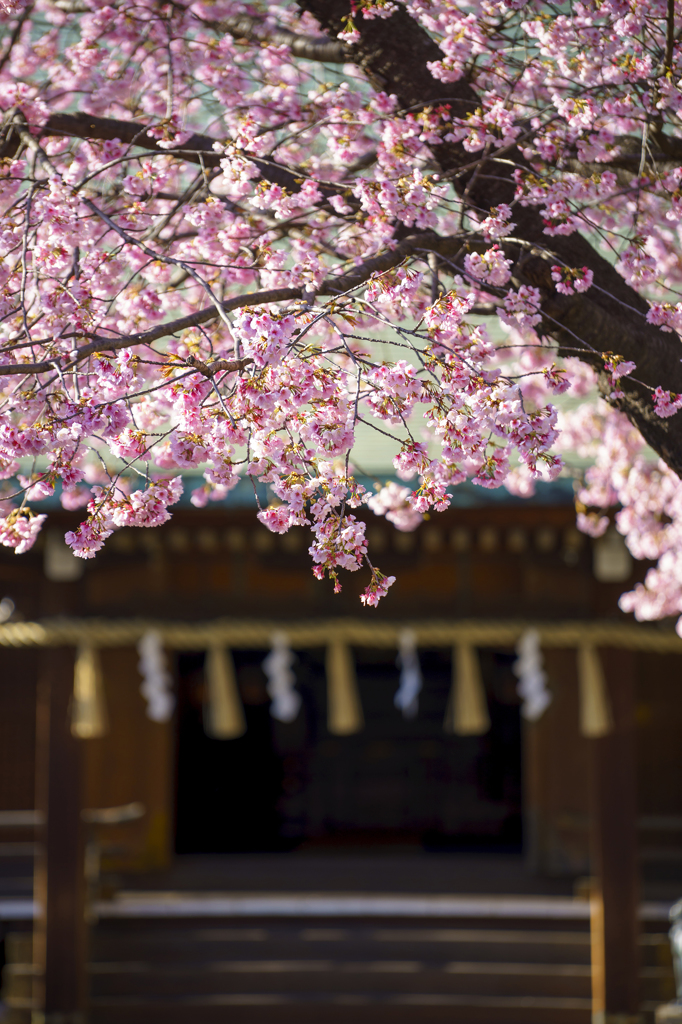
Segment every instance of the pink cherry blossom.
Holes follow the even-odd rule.
[[[287,532],[290,526],[290,512],[287,506],[283,506],[273,507],[260,511],[257,517],[271,532],[281,534]]]
[[[675,414],[682,406],[682,395],[673,393],[665,390],[659,386],[654,390],[654,406],[656,414],[662,418],[666,418]]]
[[[594,277],[593,273],[588,267],[583,267],[579,270],[555,265],[552,268],[552,279],[556,284],[556,288],[557,292],[568,295],[572,295],[576,292],[582,292],[586,291],[591,287]]]
[[[409,500],[411,493],[410,489],[406,487],[400,487],[395,481],[391,481],[366,502],[368,506],[376,515],[385,515],[386,519],[394,524],[398,530],[409,532],[415,529],[423,520],[423,516],[410,505]]]
[[[475,253],[465,256],[464,263],[466,269],[473,277],[490,284],[500,287],[508,282],[511,276],[512,261],[506,258],[499,246],[495,245],[482,254]]]
[[[370,562],[363,515],[373,512],[404,531],[448,506],[461,483],[523,495],[566,471],[578,478],[578,526],[595,535],[614,522],[634,555],[654,562],[644,581],[622,598],[622,607],[642,618],[682,614],[682,459],[676,412],[682,408],[682,171],[671,153],[682,138],[682,41],[659,1],[586,0],[557,9],[539,0],[404,0],[354,0],[341,15],[336,5],[276,3],[247,10],[235,0],[171,4],[3,0],[0,112],[7,123],[0,174],[0,410],[1,543],[20,552],[30,548],[46,517],[32,510],[54,494],[66,509],[82,509],[82,523],[65,538],[79,557],[92,558],[121,526],[154,527],[170,519],[186,472],[196,480],[189,499],[197,509],[222,500],[247,476],[271,502],[253,513],[272,532],[310,526],[312,571],[340,590],[342,572],[371,571],[362,602],[373,607],[393,583]],[[366,492],[352,466],[365,432],[376,431],[390,449],[395,477]],[[397,38],[411,38],[416,62],[407,77]]]
[[[26,515],[13,512],[4,519],[0,519],[0,541],[3,545],[14,549],[16,554],[23,554],[33,546],[47,515]]]
[[[378,572],[374,571],[370,583],[362,594],[360,599],[363,604],[370,607],[376,607],[381,598],[385,597],[389,589],[396,582],[396,577],[392,576],[387,577]]]

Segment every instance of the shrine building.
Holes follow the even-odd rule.
[[[252,491],[240,486],[224,504],[197,510],[184,500],[161,529],[120,529],[91,562],[74,559],[61,539],[80,517],[55,507],[35,547],[22,557],[0,548],[0,850],[6,850],[4,878],[11,879],[12,849],[36,856],[38,920],[58,886],[79,885],[72,868],[50,863],[50,822],[67,834],[70,821],[91,823],[63,854],[64,864],[97,832],[99,878],[124,889],[193,857],[261,856],[307,856],[369,851],[510,858],[560,892],[579,893],[582,878],[602,878],[605,920],[634,921],[642,886],[666,899],[682,878],[682,642],[667,624],[639,625],[618,610],[618,596],[644,576],[647,566],[632,560],[615,530],[594,541],[576,530],[572,490],[559,481],[525,501],[467,486],[458,489],[450,510],[427,519],[411,534],[369,515],[368,536],[375,565],[398,580],[377,609],[363,609],[358,599],[368,573],[343,574],[343,593],[312,577],[306,529],[275,536],[255,520]],[[78,1004],[81,995],[51,995],[50,966],[43,961],[44,982],[25,997],[26,1006],[55,999]],[[638,942],[628,932],[617,941],[620,965]],[[106,820],[107,807],[141,810]],[[120,1018],[92,1011],[103,1024]],[[71,935],[68,909],[61,935]]]

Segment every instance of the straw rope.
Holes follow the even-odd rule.
[[[90,645],[107,648],[132,646],[149,631],[158,631],[166,648],[179,650],[208,648],[221,645],[239,649],[255,647],[270,648],[273,631],[283,631],[291,648],[325,646],[335,640],[357,646],[398,648],[401,631],[413,630],[418,646],[446,646],[463,643],[476,647],[495,646],[512,647],[529,628],[537,631],[541,646],[548,648],[571,648],[588,644],[594,647],[614,647],[661,653],[682,653],[682,640],[668,627],[623,623],[567,621],[553,623],[528,621],[460,620],[452,622],[403,621],[394,623],[349,619],[286,622],[280,621],[224,619],[196,623],[164,621],[54,618],[36,622],[7,623],[0,625],[0,647],[48,647]]]

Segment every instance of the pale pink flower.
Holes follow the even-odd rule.
[[[6,547],[14,548],[16,554],[22,554],[31,549],[47,516],[43,514],[37,516],[11,513],[4,519],[0,519],[0,544]]]
[[[675,414],[682,406],[682,395],[676,394],[665,390],[659,386],[654,390],[654,408],[657,415],[662,418],[667,418]]]
[[[272,506],[259,512],[257,517],[272,533],[282,534],[287,532],[290,526],[291,514],[289,508],[285,504],[280,506]]]
[[[382,515],[398,529],[403,532],[410,532],[417,528],[423,520],[423,516],[410,506],[409,499],[412,493],[409,488],[400,486],[393,481],[389,481],[372,497],[367,501],[368,507],[377,515]]]
[[[396,582],[396,577],[392,576],[387,577],[375,570],[372,576],[372,580],[360,597],[361,602],[366,606],[376,607],[381,599],[386,596],[388,589]]]

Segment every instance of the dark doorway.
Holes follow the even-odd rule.
[[[393,651],[357,648],[354,653],[366,728],[354,737],[332,737],[326,729],[326,688],[323,649],[299,651],[295,668],[303,705],[295,722],[286,725],[271,718],[261,663],[267,651],[234,652],[238,681],[247,719],[247,733],[238,740],[219,741],[208,738],[203,731],[202,706],[204,697],[203,654],[183,654],[179,660],[177,852],[210,853],[303,847],[398,844],[438,849],[521,849],[521,737],[519,708],[511,652],[488,650],[479,651],[492,727],[486,736],[462,738],[443,733],[443,722],[451,681],[451,650],[445,649],[419,650],[424,683],[417,718],[407,721],[392,703],[399,679]]]
[[[281,758],[275,753],[265,676],[261,668],[264,652],[235,651],[233,656],[248,729],[242,738],[227,741],[213,739],[204,734],[203,709],[205,697],[204,652],[179,655],[176,853],[213,853],[276,849],[281,846],[279,817],[276,806],[281,792]]]

